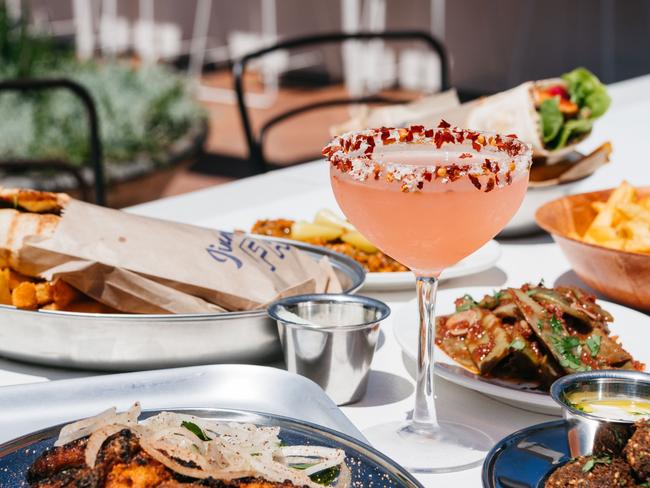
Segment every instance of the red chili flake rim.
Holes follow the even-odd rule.
[[[350,132],[333,138],[322,152],[333,168],[359,181],[383,179],[388,182],[400,184],[402,191],[419,191],[434,180],[444,183],[453,182],[466,175],[470,176],[470,181],[478,190],[487,191],[510,184],[514,174],[531,168],[532,148],[512,135],[502,135],[457,128],[442,120],[436,129],[418,125],[402,128],[383,127]],[[375,152],[391,145],[430,145],[434,147],[431,165],[413,165],[378,161]],[[453,161],[449,161],[447,149],[454,146],[458,154]],[[432,161],[444,154],[445,163]]]

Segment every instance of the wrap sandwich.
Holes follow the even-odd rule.
[[[526,82],[512,89],[482,99],[473,103],[466,116],[465,125],[474,129],[505,133],[514,133],[521,139],[533,145],[535,156],[545,158],[550,162],[558,159],[569,152],[591,132],[594,121],[603,115],[609,107],[611,100],[604,86],[597,77],[584,68],[578,68],[557,78]]]

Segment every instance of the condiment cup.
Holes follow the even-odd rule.
[[[563,415],[567,423],[567,434],[571,457],[606,454],[611,455],[618,455],[632,434],[634,420],[618,420],[608,419],[581,410],[571,403],[567,396],[575,392],[594,393],[594,399],[604,399],[612,397],[650,399],[650,374],[637,371],[619,370],[600,370],[568,375],[555,381],[551,387],[551,398],[563,408]]]
[[[288,297],[272,303],[267,309],[268,313],[277,323],[287,369],[304,376],[319,384],[338,406],[359,401],[366,392],[370,367],[378,339],[381,322],[389,316],[390,308],[381,301],[358,295],[326,294],[312,294]]]

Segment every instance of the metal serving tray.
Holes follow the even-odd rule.
[[[211,314],[164,315],[98,314],[46,311],[26,311],[0,305],[0,355],[19,360],[54,366],[107,371],[127,371],[220,363],[267,363],[281,358],[282,353],[275,322],[268,317],[265,310]],[[365,278],[365,272],[357,262],[343,255],[321,247],[278,239],[271,239],[283,242],[289,242],[316,260],[328,257],[345,293],[353,293],[361,287]]]
[[[357,487],[395,488],[423,488],[421,484],[402,467],[365,443],[340,433],[315,424],[279,416],[237,409],[192,409],[177,409],[177,412],[215,420],[219,422],[229,422],[250,423],[260,426],[272,426],[280,428],[279,439],[288,446],[305,445],[315,445],[344,450],[346,463],[350,471],[350,486]],[[35,460],[54,444],[62,426],[58,425],[17,439],[6,444],[0,445],[0,486],[26,486],[26,472]],[[159,413],[159,411],[148,411],[141,414],[141,419]]]
[[[108,375],[0,388],[0,443],[37,430],[99,413],[112,406],[125,409],[138,400],[144,409],[202,408],[241,409],[288,417],[321,425],[366,442],[363,436],[319,386],[306,378],[272,367],[241,365],[216,365]]]

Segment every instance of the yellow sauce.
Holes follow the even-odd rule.
[[[572,392],[566,396],[568,401],[575,408],[589,414],[611,420],[617,420],[634,421],[646,417],[650,418],[650,400],[646,399],[630,397],[612,397],[606,398],[598,397],[596,393],[592,392]]]

